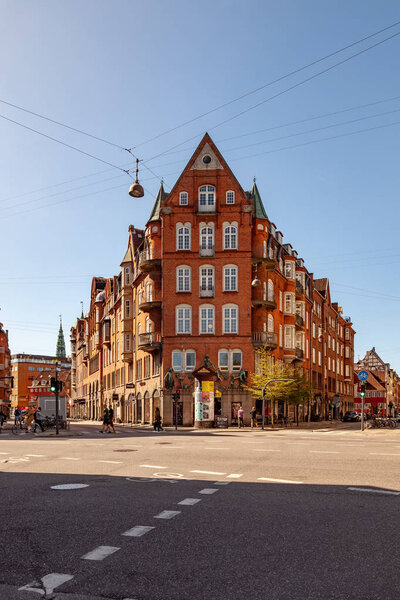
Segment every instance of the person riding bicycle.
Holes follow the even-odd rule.
[[[19,425],[21,428],[24,418],[24,417],[21,409],[17,407],[14,412],[14,421],[15,425]]]
[[[2,427],[4,423],[7,419],[7,415],[0,409],[0,427]]]

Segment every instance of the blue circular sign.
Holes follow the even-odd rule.
[[[358,379],[361,381],[366,381],[368,379],[369,375],[368,371],[363,370],[358,373]]]

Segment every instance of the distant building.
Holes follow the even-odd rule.
[[[372,349],[367,351],[363,359],[359,360],[354,366],[356,376],[360,370],[369,370],[370,376],[366,382],[365,395],[365,410],[374,414],[390,415],[399,412],[400,389],[400,381],[397,372],[391,368],[390,363],[385,363],[377,353],[374,346]],[[357,376],[355,379],[355,406],[357,409],[361,408],[360,386]]]
[[[3,324],[0,322],[0,400],[0,409],[7,414],[9,413],[9,408],[11,391],[11,379],[8,378],[12,375],[11,368],[10,351],[8,341],[8,331],[4,329]]]
[[[13,408],[18,407],[28,407],[30,396],[30,389],[32,382],[44,375],[48,377],[55,376],[56,361],[58,364],[58,369],[61,374],[65,370],[69,375],[71,368],[71,359],[67,358],[60,360],[56,356],[37,355],[23,354],[16,354],[11,356],[12,374],[14,377],[14,385],[11,397],[11,405]],[[70,376],[66,381],[66,394],[70,397]]]

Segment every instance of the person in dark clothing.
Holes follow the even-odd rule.
[[[257,412],[255,406],[253,406],[251,412],[250,411],[251,421],[251,428],[257,427]]]
[[[154,425],[154,431],[156,431],[160,432],[162,430],[163,432],[163,428],[161,426],[162,421],[160,411],[161,410],[157,407],[156,406],[154,420],[153,427]]]
[[[42,432],[44,432],[44,429],[42,423],[41,407],[39,406],[34,415],[34,421],[35,423],[33,428],[33,432],[36,433],[37,426],[39,425],[41,429]]]
[[[109,410],[109,420],[108,424],[109,430],[108,428],[108,433],[112,433],[111,432],[115,434],[116,432],[114,426],[114,411],[112,407],[110,407]],[[109,429],[112,428],[112,431]]]

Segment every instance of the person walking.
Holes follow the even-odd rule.
[[[112,407],[110,405],[109,412],[109,418],[108,429],[108,433],[116,433],[114,426],[114,411]],[[111,430],[112,428],[112,432]]]
[[[250,413],[251,419],[251,428],[257,427],[257,412],[255,406],[253,406]]]
[[[160,410],[157,406],[155,410],[154,423],[154,431],[161,432],[159,431],[163,431],[163,429],[161,425],[162,423],[161,415]]]
[[[41,429],[42,432],[44,432],[44,429],[42,423],[42,418],[41,409],[40,405],[36,411],[35,410],[34,417],[34,421],[33,432],[36,433],[37,426],[39,425]]]
[[[109,411],[108,407],[106,407],[104,408],[103,417],[103,426],[101,431],[100,429],[100,433],[105,433],[108,427],[109,423]]]
[[[25,414],[27,427],[27,431],[29,431],[31,430],[31,426],[34,419],[35,411],[34,406],[32,406],[30,405],[27,410]]]
[[[244,411],[242,406],[242,404],[238,410],[238,425],[239,429],[243,427],[244,429]]]

